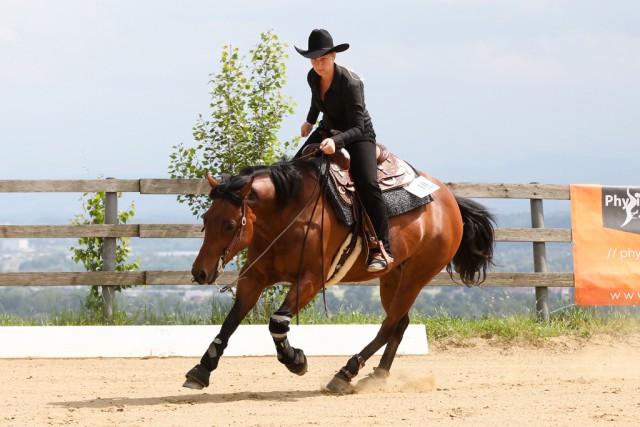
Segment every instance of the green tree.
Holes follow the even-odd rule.
[[[274,32],[268,31],[261,34],[261,40],[255,48],[249,51],[250,57],[249,65],[238,48],[228,45],[223,47],[220,63],[220,71],[210,74],[211,93],[210,112],[206,117],[201,114],[192,130],[196,146],[187,146],[182,143],[174,146],[170,158],[169,171],[171,178],[203,178],[208,171],[214,176],[226,173],[236,173],[242,168],[247,166],[273,163],[297,142],[299,137],[282,143],[278,140],[277,134],[285,117],[293,113],[295,103],[281,91],[286,81],[285,50],[287,44],[280,42]],[[199,216],[207,209],[210,203],[206,196],[182,195],[177,198],[182,203],[187,203],[194,215]]]
[[[72,259],[76,264],[82,264],[86,271],[104,271],[103,257],[104,251],[104,238],[94,237],[83,237],[78,240],[78,246],[69,248],[73,252]],[[84,193],[82,200],[83,213],[75,216],[70,222],[75,225],[98,224],[105,224],[105,207],[106,193]],[[140,263],[139,259],[129,263],[129,256],[131,251],[129,247],[129,238],[119,236],[116,240],[116,271],[125,271],[138,270]],[[92,286],[85,300],[85,308],[98,317],[104,310],[105,306],[104,302],[105,296],[100,294],[99,286]],[[117,212],[118,223],[125,224],[133,217],[135,208],[132,202],[127,210]],[[118,285],[109,288],[116,292],[120,292],[131,285]],[[103,293],[107,290],[103,286]],[[122,196],[119,192],[118,197]]]
[[[281,42],[272,31],[262,32],[258,45],[249,52],[250,60],[248,64],[238,48],[228,45],[223,47],[220,62],[220,71],[210,74],[211,93],[210,112],[206,118],[201,113],[193,129],[196,146],[188,147],[181,143],[173,147],[170,157],[169,171],[171,178],[203,178],[208,171],[214,176],[226,173],[234,174],[246,166],[270,164],[279,159],[291,147],[298,143],[299,136],[283,143],[278,140],[277,133],[280,129],[283,119],[294,112],[295,103],[281,92],[287,78],[285,61],[288,57],[285,53],[286,44]],[[207,197],[195,195],[180,195],[177,200],[187,204],[195,216],[200,216],[208,209],[210,202]],[[283,285],[268,289],[263,295],[263,301],[268,304],[285,292]],[[242,265],[246,259],[246,252],[242,251],[235,265]]]

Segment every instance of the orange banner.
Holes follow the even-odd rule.
[[[577,305],[640,305],[640,187],[607,187],[592,185],[570,185],[572,221],[573,254],[575,286],[575,301]]]

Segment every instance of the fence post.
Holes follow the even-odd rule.
[[[548,292],[548,287],[535,287],[536,305],[536,316],[539,321],[549,321],[549,315]],[[545,242],[533,242],[534,272],[547,272],[546,253],[546,247]],[[531,215],[531,220],[532,228],[544,228],[543,199],[530,199]]]
[[[116,271],[116,237],[105,237],[103,244],[103,271]],[[105,224],[117,224],[118,201],[117,192],[106,192],[105,197]],[[106,321],[111,321],[113,317],[115,294],[115,287],[102,285],[102,293],[104,304],[103,316]],[[108,179],[115,179],[113,178],[105,178]]]

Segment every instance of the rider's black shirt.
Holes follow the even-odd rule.
[[[338,149],[353,141],[360,140],[369,140],[375,143],[375,133],[373,129],[371,119],[365,105],[363,81],[353,72],[342,66],[334,64],[334,74],[332,82],[323,99],[321,99],[319,85],[320,77],[312,68],[309,72],[307,79],[312,93],[311,106],[307,118],[308,123],[315,124],[318,119],[319,113],[323,113],[321,127],[330,130],[336,130],[341,132],[332,137]]]

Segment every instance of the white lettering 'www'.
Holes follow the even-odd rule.
[[[637,293],[637,297],[640,301],[640,292],[635,293],[633,292],[612,292],[611,291],[610,296],[612,300],[620,300],[622,296],[622,300],[630,301],[635,299]]]

